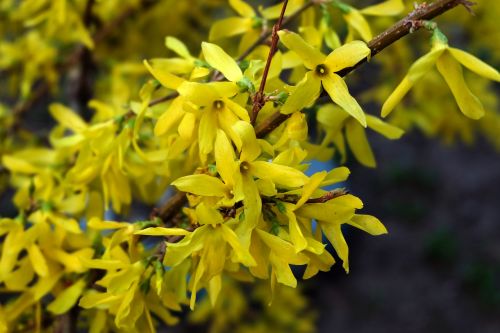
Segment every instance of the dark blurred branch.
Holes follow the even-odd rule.
[[[469,1],[465,0],[438,0],[430,4],[424,3],[419,5],[409,14],[404,18],[368,42],[368,46],[371,50],[370,56],[362,60],[352,67],[341,70],[336,73],[342,77],[347,75],[384,49],[411,32],[418,30],[420,26],[415,26],[414,22],[422,20],[429,20],[434,18],[459,5],[463,5],[468,9],[474,4]],[[256,131],[257,137],[264,137],[288,119],[290,115],[285,115],[277,111],[257,126]]]

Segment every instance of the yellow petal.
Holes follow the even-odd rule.
[[[321,184],[320,187],[322,187],[326,186],[345,181],[348,177],[350,173],[350,170],[346,167],[339,167],[330,171],[324,180]]]
[[[159,236],[184,236],[189,234],[190,232],[184,229],[178,228],[173,228],[155,227],[151,227],[145,229],[134,232],[135,235]]]
[[[392,16],[397,15],[403,12],[405,8],[404,4],[402,0],[388,0],[381,3],[366,7],[360,11],[363,15],[385,16]]]
[[[198,129],[198,136],[200,155],[207,155],[213,151],[214,145],[214,141],[216,137],[216,131],[218,127],[217,121],[212,111],[210,110],[205,110],[201,117]]]
[[[376,217],[369,215],[365,215],[357,214],[352,217],[351,221],[347,222],[349,224],[360,229],[365,231],[370,234],[375,236],[377,235],[386,234],[387,230],[383,224]]]
[[[361,13],[357,10],[351,7],[349,12],[343,16],[350,26],[359,33],[363,40],[368,41],[372,39],[372,35],[370,27],[368,23]]]
[[[245,17],[251,18],[255,16],[255,12],[251,6],[245,2],[241,0],[229,0],[230,5],[240,16]]]
[[[215,208],[205,204],[206,203],[202,202],[196,206],[196,216],[199,224],[203,225],[210,224],[212,225],[219,224],[223,223],[223,219],[219,211]]]
[[[262,200],[258,191],[258,189],[251,175],[246,174],[242,176],[242,184],[244,196],[243,205],[244,203],[244,220],[240,222],[237,227],[236,232],[244,248],[247,249],[250,247],[250,243],[252,232],[258,224],[261,214],[262,204]]]
[[[278,32],[281,42],[290,50],[296,53],[302,60],[306,68],[310,69],[314,69],[318,65],[324,63],[325,57],[319,50],[313,47],[304,41],[301,36],[293,32],[286,30],[282,30]]]
[[[387,138],[392,140],[399,139],[403,135],[404,131],[401,129],[393,125],[387,123],[378,118],[371,115],[366,115],[367,119],[367,126],[373,130],[381,134]]]
[[[298,170],[288,166],[282,165],[277,164],[264,161],[255,161],[251,163],[251,168],[250,170],[252,175],[258,178],[265,179],[269,179],[275,183],[275,184],[280,185],[286,188],[291,187],[299,187],[304,185],[308,181],[308,177]]]
[[[209,36],[209,41],[214,41],[223,38],[225,38],[242,34],[253,28],[252,27],[252,19],[239,17],[231,17],[221,20],[217,21],[211,26]]]
[[[218,130],[216,139],[215,144],[215,152],[214,150],[217,171],[226,184],[226,185],[230,186],[234,185],[234,173],[236,172],[235,165],[235,156],[234,152],[233,147],[226,134],[222,130]]]
[[[160,136],[166,133],[177,123],[182,119],[182,117],[186,112],[181,108],[185,100],[181,97],[176,97],[169,106],[167,110],[162,114],[156,123],[154,131],[156,136]]]
[[[33,268],[37,274],[41,276],[45,276],[48,274],[49,270],[44,256],[37,245],[33,244],[31,246],[27,248],[29,257],[32,264]]]
[[[255,261],[248,250],[242,246],[242,245],[235,232],[225,224],[223,224],[219,227],[221,227],[224,240],[230,245],[234,252],[238,261],[248,267],[257,265]]]
[[[211,106],[219,97],[214,88],[207,84],[186,81],[178,87],[178,91],[180,95],[184,97],[189,101],[199,106]]]
[[[346,122],[346,138],[350,148],[356,158],[359,162],[365,166],[374,168],[376,165],[375,159],[366,135],[365,130],[357,123],[352,121]]]
[[[276,276],[277,281],[282,284],[294,288],[297,286],[297,281],[293,274],[293,273],[289,265],[285,260],[271,252],[270,258],[269,258],[273,268],[273,272]]]
[[[494,68],[482,61],[478,58],[470,54],[459,49],[453,48],[448,48],[454,58],[456,59],[464,66],[477,74],[494,81],[500,82],[500,75],[498,71]]]
[[[6,155],[2,156],[2,165],[4,166],[12,172],[15,173],[22,173],[29,174],[38,173],[39,169],[27,161],[23,159],[13,156],[9,155]]]
[[[413,86],[413,83],[409,79],[407,75],[405,77],[388,98],[384,103],[382,107],[381,114],[382,118],[388,116],[396,106],[400,103],[403,98]]]
[[[290,95],[287,99],[280,112],[284,114],[290,114],[301,110],[312,105],[316,100],[319,96],[320,92],[320,80],[316,77],[312,71],[306,73],[305,78],[299,82]]]
[[[484,109],[478,98],[471,92],[466,84],[463,76],[462,69],[458,62],[452,58],[449,54],[445,53],[437,60],[437,67],[439,71],[444,78],[453,94],[458,105],[463,114],[472,119],[480,119],[484,114]]]
[[[182,120],[179,125],[178,130],[180,137],[184,139],[185,140],[190,140],[193,135],[195,129],[196,117],[193,113],[187,112],[184,116]]]
[[[330,96],[335,103],[341,107],[358,121],[362,126],[366,127],[366,117],[361,107],[356,100],[350,94],[347,86],[343,79],[339,76],[335,74],[331,74],[322,81],[323,86]]]
[[[82,131],[87,128],[87,125],[83,119],[78,115],[70,109],[60,104],[52,104],[49,109],[52,116],[55,119],[64,127],[70,129],[76,133],[80,133]]]
[[[317,173],[316,173],[310,177],[309,181],[306,183],[302,189],[301,197],[297,202],[294,209],[296,209],[300,207],[311,197],[313,193],[320,185],[327,176],[327,172],[326,171],[322,171]]]
[[[342,223],[346,222],[351,219],[354,214],[354,208],[337,204],[333,200],[326,203],[322,203],[306,204],[297,210],[296,211],[297,215],[304,217],[311,218],[318,220],[324,221],[330,223]]]
[[[186,46],[183,42],[176,38],[171,36],[167,36],[165,39],[165,44],[167,48],[173,51],[180,56],[185,59],[191,59],[193,58],[190,53]]]
[[[267,19],[277,19],[281,15],[282,7],[283,7],[282,3],[278,3],[278,4],[264,8],[261,12],[262,16],[263,17]],[[289,0],[288,3],[285,13],[285,17],[297,11],[304,4],[304,0]]]
[[[348,257],[349,251],[348,246],[342,233],[340,224],[330,224],[322,223],[321,227],[325,235],[332,245],[337,253],[339,257],[343,262],[343,267],[348,274],[349,271],[349,266]]]
[[[143,61],[144,65],[153,76],[165,87],[171,89],[177,89],[185,80],[169,72],[164,68],[162,68],[160,63],[152,62],[151,64],[146,60]]]
[[[352,41],[341,46],[332,51],[326,58],[325,62],[330,72],[336,72],[341,70],[345,68],[351,67],[355,65],[360,61],[370,55],[371,51],[365,43],[361,41]]]
[[[213,308],[216,304],[217,299],[219,294],[220,293],[222,284],[221,275],[216,275],[209,281],[208,290],[211,303],[211,304]]]
[[[307,241],[304,236],[298,222],[295,214],[293,210],[295,205],[289,204],[285,204],[286,210],[286,215],[288,218],[290,238],[294,246],[295,252],[298,253],[305,249],[307,246]]]
[[[230,56],[220,47],[218,45],[204,42],[202,44],[202,49],[205,59],[211,66],[219,71],[229,80],[235,82],[239,81],[243,75],[238,65],[234,59]]]
[[[204,174],[196,174],[182,177],[175,180],[172,185],[178,188],[178,190],[202,196],[224,196],[227,190],[226,186],[224,184],[220,179]]]
[[[233,130],[237,133],[241,141],[241,148],[240,160],[249,162],[255,160],[261,153],[261,148],[257,140],[256,136],[255,131],[252,125],[246,122],[242,121],[238,121],[232,126]]]
[[[82,292],[86,285],[85,279],[80,279],[69,287],[65,289],[59,294],[57,296],[54,301],[52,301],[46,308],[51,312],[57,315],[65,313],[75,305],[79,298]]]
[[[282,258],[288,264],[301,265],[307,262],[307,257],[301,253],[296,253],[292,244],[278,237],[268,233],[260,229],[256,229],[257,232],[260,238],[271,250],[278,257]]]

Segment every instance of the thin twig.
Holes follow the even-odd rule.
[[[253,105],[251,117],[251,124],[254,125],[257,118],[259,112],[265,104],[265,96],[264,91],[269,71],[274,54],[276,53],[279,39],[278,32],[281,28],[283,21],[284,16],[288,2],[288,0],[284,0],[281,12],[279,19],[275,24],[272,29],[271,44],[265,67],[263,73],[261,80],[259,89],[253,98]]]

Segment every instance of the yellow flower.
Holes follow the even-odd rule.
[[[325,136],[320,147],[325,148],[328,144],[333,143],[342,156],[342,161],[344,161],[346,156],[346,151],[343,130],[345,127],[345,135],[348,144],[355,158],[362,164],[368,167],[375,167],[376,163],[374,155],[365,133],[366,131],[358,122],[341,109],[330,104],[321,107],[317,113],[317,119],[326,132]],[[400,138],[404,131],[377,118],[371,115],[366,115],[367,127],[375,131],[389,139],[394,140]]]
[[[280,39],[285,46],[296,53],[301,59],[305,67],[310,70],[306,73],[305,78],[297,85],[285,103],[281,111],[282,113],[287,114],[299,111],[305,107],[312,105],[319,95],[322,85],[334,102],[345,110],[356,119],[366,128],[366,118],[363,111],[357,102],[349,93],[347,86],[344,81],[336,72],[349,67],[353,66],[370,54],[370,50],[363,41],[354,41],[346,44],[336,49],[326,56],[316,49],[307,44],[299,35],[288,31],[279,31]]]
[[[477,74],[496,82],[500,82],[500,75],[498,71],[474,56],[466,52],[456,48],[449,47],[445,36],[436,28],[433,37],[433,46],[430,52],[418,59],[410,68],[408,73],[384,103],[381,113],[382,117],[386,117],[396,106],[413,86],[417,82],[436,65],[439,72],[445,80],[449,87],[462,113],[468,117],[474,119],[478,119],[482,117],[485,112],[482,104],[478,98],[470,91],[464,79],[461,64]]]
[[[333,3],[333,5],[338,7],[343,13],[343,17],[346,21],[348,26],[348,34],[345,41],[352,41],[354,38],[354,32],[358,33],[364,41],[368,42],[373,36],[369,25],[363,15],[382,16],[391,16],[400,14],[404,9],[404,5],[402,0],[387,0],[387,1],[367,7],[363,9],[359,10],[355,8],[338,1]]]
[[[237,85],[231,82],[214,82],[205,84],[192,82],[184,82],[178,89],[180,95],[184,97],[186,101],[190,102],[201,108],[202,112],[198,127],[198,136],[200,157],[205,161],[207,155],[213,151],[215,139],[219,128],[229,135],[232,140],[237,140],[237,137],[231,126],[241,119],[249,122],[248,111],[230,98],[234,96],[238,93],[238,89]],[[194,132],[194,123],[191,129]]]

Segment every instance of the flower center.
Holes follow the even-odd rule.
[[[217,100],[213,102],[213,108],[217,110],[222,110],[224,107],[224,102],[221,100]]]
[[[240,172],[244,174],[245,173],[250,169],[250,166],[248,162],[244,161],[240,163]]]
[[[328,68],[323,64],[321,64],[316,66],[315,71],[318,76],[324,76],[328,74]]]

